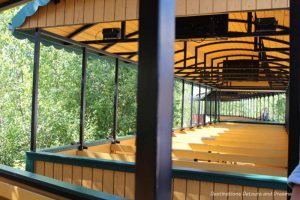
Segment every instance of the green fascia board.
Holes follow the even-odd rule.
[[[62,49],[68,52],[73,52],[78,54],[82,54],[82,47],[81,47],[74,45],[65,45],[64,42],[54,38],[49,37],[45,35],[41,34],[41,42],[44,46],[49,47],[53,46],[55,48],[59,50],[63,50]],[[31,29],[27,30],[14,30],[12,33],[15,38],[22,40],[27,39],[32,42],[34,43],[34,41],[35,29]],[[90,55],[93,52],[89,52]]]
[[[41,152],[56,153],[65,151],[78,149],[79,145],[80,144],[76,144],[72,145],[68,145],[53,147],[38,150],[38,152]],[[84,146],[89,147],[97,146],[99,145],[108,144],[112,142],[111,140],[107,139],[101,139],[99,140],[87,142],[84,143]],[[117,140],[120,141],[131,139],[136,137],[133,135],[129,135],[127,136],[117,137]]]
[[[74,156],[59,154],[44,152],[27,152],[26,155],[26,159],[29,159],[33,161],[37,160],[40,161],[58,163],[72,165],[84,167],[89,167],[94,168],[111,170],[129,172],[135,172],[135,163],[130,162],[126,162],[115,160],[110,160],[95,158],[90,158],[82,156]]]
[[[0,164],[0,173],[1,177],[3,177],[22,183],[29,185],[35,188],[38,188],[45,191],[55,194],[74,199],[78,199],[105,200],[123,200],[124,198],[101,192],[100,192],[64,182],[43,176],[33,173],[17,169]]]
[[[212,171],[208,171],[196,169],[186,168],[173,168],[172,173],[173,178],[177,178],[197,180],[220,183],[238,185],[254,187],[268,188],[282,190],[287,190],[288,186],[286,177],[266,176],[267,175],[248,174],[230,173],[224,172],[224,173]],[[72,165],[84,167],[88,167],[102,169],[112,170],[126,172],[135,172],[135,163],[129,162],[109,160],[76,156],[63,155],[59,154],[50,153],[42,152],[27,152],[27,158],[33,161],[36,160],[48,162],[52,162]]]
[[[35,14],[38,11],[39,7],[47,5],[51,0],[35,0],[25,5],[15,16],[12,20],[11,25],[10,23],[9,27],[11,30],[15,30],[17,28],[21,27],[24,22],[25,22],[26,18],[31,16]]]
[[[174,168],[173,171],[174,177],[179,178],[183,178],[195,180],[201,180],[211,182],[215,182],[228,184],[237,185],[247,186],[261,188],[268,188],[282,190],[287,190],[288,186],[286,177],[282,177],[270,176],[255,174],[243,174],[227,172],[222,173],[222,172],[209,171],[194,169]]]

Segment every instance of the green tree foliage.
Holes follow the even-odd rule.
[[[284,93],[274,94],[267,94],[252,98],[248,99],[244,99],[231,101],[221,101],[221,115],[228,116],[236,116],[250,118],[260,120],[265,108],[269,113],[269,121],[277,122],[281,123],[285,123],[286,107],[286,94]]]
[[[173,113],[173,127],[176,128],[180,128],[181,126],[181,118],[182,100],[182,81],[179,79],[175,79],[174,82],[174,96]]]
[[[25,152],[29,150],[30,136],[31,104],[33,60],[33,44],[27,40],[19,40],[13,37],[10,30],[8,30],[8,24],[16,12],[16,10],[11,10],[0,15],[1,20],[0,25],[1,36],[0,37],[0,58],[2,62],[0,72],[0,163],[12,166],[24,167]],[[82,54],[79,50],[66,49],[58,50],[51,46],[47,46],[41,45],[40,77],[39,90],[39,100],[37,146],[39,148],[45,148],[78,142],[79,136],[80,90]],[[87,86],[85,131],[86,135],[86,140],[92,141],[105,138],[111,135],[113,116],[113,105],[115,60],[104,56],[89,54],[87,72]],[[135,65],[120,62],[119,110],[118,115],[118,135],[121,136],[134,133],[135,129],[136,103],[136,91],[137,71]]]
[[[32,58],[33,45],[26,41],[20,41],[13,37],[8,29],[8,23],[15,12],[16,11],[10,11],[0,15],[0,29],[1,33],[0,38],[0,50],[1,48],[0,56],[1,63],[0,72],[0,150],[0,163],[8,165],[16,165],[20,166],[23,162],[24,155],[29,146],[30,119],[31,115],[30,111],[31,103],[30,99],[31,95],[32,64]]]

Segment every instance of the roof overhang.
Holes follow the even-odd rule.
[[[232,12],[232,11],[223,12],[229,14],[228,25],[228,33],[224,37],[203,39],[204,38],[189,40],[176,40],[175,44],[174,61],[174,74],[178,77],[182,79],[193,81],[221,89],[266,90],[285,91],[288,85],[289,75],[289,10],[286,5],[284,8],[269,9],[265,8],[254,11],[245,10]],[[100,54],[119,58],[127,62],[137,63],[138,59],[139,19],[132,19],[122,18],[100,21],[96,21],[95,14],[99,14],[97,8],[105,9],[100,6],[84,4],[80,1],[76,1],[75,7],[71,4],[67,4],[68,1],[62,0],[58,2],[49,0],[36,0],[23,7],[17,15],[12,20],[11,28],[20,39],[31,38],[36,28],[40,29],[44,38],[44,43],[66,49],[73,49],[77,47],[84,46]],[[259,61],[258,71],[244,70],[250,68],[243,65],[240,71],[224,71],[224,60]],[[278,26],[275,31],[256,32],[254,29],[255,18],[274,17],[278,22]],[[120,28],[122,35],[121,39],[115,39],[105,40],[100,33],[105,28]],[[109,9],[103,16],[110,14]],[[212,12],[210,15],[221,14]],[[204,16],[200,12],[198,16]],[[177,18],[182,16],[177,14]],[[82,11],[83,13],[74,11]]]

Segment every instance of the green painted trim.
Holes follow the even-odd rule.
[[[51,0],[35,0],[27,4],[16,14],[12,20],[11,25],[10,23],[9,27],[11,30],[15,30],[17,28],[21,27],[25,21],[27,17],[33,16],[37,11],[39,8],[39,7],[47,5],[50,1]]]
[[[249,174],[227,173],[223,173],[219,172],[190,169],[184,169],[174,168],[173,171],[173,177],[176,178],[182,178],[196,180],[200,180],[210,182],[214,182],[228,184],[239,185],[253,187],[264,188],[268,188],[282,190],[287,190],[288,185],[287,184],[287,178],[285,177],[280,177],[261,175],[253,174]]]
[[[67,145],[54,147],[43,149],[38,150],[38,152],[43,152],[54,153],[61,152],[65,151],[78,149],[79,145],[80,144],[75,144],[73,145]],[[85,141],[84,146],[88,147],[97,146],[99,145],[111,143],[111,140],[107,139],[102,139],[98,140],[89,142],[86,142]],[[134,135],[128,135],[130,136],[126,136],[118,137],[117,140],[121,141],[131,139],[135,137]]]
[[[287,177],[280,177],[260,175],[250,174],[224,173],[183,168],[173,168],[173,178],[181,178],[221,183],[229,184],[233,184],[253,187],[272,188],[270,189],[287,190]],[[27,152],[27,158],[34,160],[39,160],[49,162],[54,162],[64,164],[75,165],[77,166],[88,167],[120,171],[125,172],[135,172],[135,163],[128,162],[107,160],[101,159],[82,157],[57,154],[42,152]]]
[[[64,50],[68,52],[73,52],[79,54],[83,53],[82,52],[82,47],[75,45],[64,45],[64,42],[54,38],[49,37],[43,34],[41,34],[41,42],[44,46],[49,47],[53,46],[55,48],[59,50],[63,49]],[[27,39],[32,42],[34,43],[34,39],[35,29],[24,30],[20,30],[16,29],[18,30],[12,30],[13,31],[12,33],[15,38],[22,40]],[[89,54],[93,54],[93,52],[89,51]],[[11,29],[11,27],[9,28]]]
[[[34,160],[32,160],[32,159],[27,157],[27,154],[26,156],[26,171],[34,173]]]
[[[135,172],[135,167],[134,163],[112,160],[108,160],[96,158],[91,158],[80,156],[74,156],[59,154],[44,152],[26,152],[26,157],[30,159],[35,161],[36,160],[48,162],[52,162],[64,164],[73,165],[84,167],[90,167],[102,169],[113,170],[127,172]]]
[[[244,120],[220,120],[220,122],[225,122],[238,123],[242,123],[253,124],[257,124],[272,125],[285,125],[285,123],[281,123],[268,121],[252,120],[242,121]]]
[[[80,199],[89,200],[87,199],[96,200],[123,200],[124,198],[101,192],[74,185],[43,176],[39,175],[29,172],[20,170],[10,167],[4,165],[0,165],[0,176],[13,180],[20,183],[23,183],[32,187],[36,188],[55,194],[65,197],[73,199]]]

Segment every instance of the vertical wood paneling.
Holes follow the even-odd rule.
[[[63,165],[63,181],[68,183],[72,183],[73,169],[72,165]]]
[[[187,4],[187,0],[176,0],[176,14],[177,16],[181,16],[182,14],[182,16],[186,15],[187,7],[186,8]]]
[[[75,0],[66,0],[65,18],[65,24],[73,24],[74,22],[74,14],[75,4]]]
[[[137,19],[138,5],[138,0],[126,0],[126,19],[129,20],[133,19]]]
[[[187,8],[187,15],[195,15],[199,14],[199,7],[200,9],[199,4],[199,0],[187,0],[187,6],[186,4]]]
[[[173,195],[173,200],[184,200],[186,199],[187,181],[186,179],[182,179],[174,178]]]
[[[38,27],[45,27],[47,23],[47,6],[42,6],[44,7],[40,7],[38,13]]]
[[[135,174],[133,173],[126,173],[125,176],[125,198],[132,199],[134,199],[135,189]]]
[[[74,16],[74,24],[81,24],[83,23],[84,15],[84,6],[85,0],[75,0]]]
[[[45,176],[52,178],[53,178],[54,172],[54,164],[49,162],[45,162]]]
[[[257,9],[263,9],[272,8],[272,0],[262,0],[264,1],[258,0],[257,3]]]
[[[115,16],[115,20],[122,20],[126,19],[126,0],[116,0]]]
[[[257,200],[258,198],[258,196],[254,194],[258,194],[258,189],[253,187],[246,187],[246,185],[243,189],[243,200]]]
[[[26,29],[26,28],[30,28],[30,18],[27,18],[24,23],[21,27],[21,28]]]
[[[117,0],[105,0],[104,9],[104,20],[109,22],[110,21],[114,21],[115,11],[115,1]]]
[[[259,195],[258,200],[273,200],[273,189],[271,189],[259,188],[258,193],[259,191]]]
[[[138,0],[62,0],[57,5],[51,2],[46,6],[40,7],[37,13],[26,20],[22,27],[23,28],[46,27],[76,24],[104,22],[120,21],[127,20],[138,19]],[[176,16],[189,16],[203,14],[221,13],[224,12],[250,10],[256,10],[278,8],[289,8],[289,0],[176,0]]]
[[[114,182],[114,172],[110,170],[103,170],[103,192],[104,192],[108,193],[113,194]]]
[[[252,10],[256,9],[256,0],[242,0],[242,10]]]
[[[241,200],[244,198],[242,197],[243,191],[243,187],[239,185],[229,185],[229,193],[235,194],[237,195],[230,195],[228,198],[228,200]]]
[[[73,171],[72,182],[73,184],[81,186],[82,184],[82,167],[78,166],[73,166]]]
[[[40,175],[44,175],[45,173],[45,163],[42,161],[35,161],[35,173],[39,174]]]
[[[214,12],[213,11],[213,1],[211,0],[200,0],[200,14],[205,14]]]
[[[38,25],[38,17],[39,11],[37,11],[37,13],[31,17],[30,22],[30,27],[37,27]]]
[[[56,18],[55,16],[56,20],[56,26],[64,25],[65,23],[65,10],[66,2],[65,0],[61,0],[60,3],[56,4]]]
[[[93,168],[92,187],[93,190],[102,191],[103,185],[103,170],[101,169],[97,169]]]
[[[214,8],[214,12],[226,12],[227,10],[227,1],[229,0],[214,0],[213,3],[214,1],[213,8]]]
[[[134,199],[135,189],[135,173],[115,171],[98,169],[86,167],[75,166],[39,161],[35,161],[35,172],[38,174],[43,175],[70,183],[83,186],[84,187],[116,195],[130,199]],[[172,181],[172,199],[175,200],[231,200],[286,200],[286,191],[261,188],[250,187],[238,185],[232,185],[217,183],[175,178]],[[227,197],[226,194],[232,194]]]
[[[115,171],[114,174],[114,194],[119,196],[124,197],[125,195],[125,173],[123,172]]]
[[[94,21],[96,22],[100,22],[104,21],[104,0],[95,0],[94,5],[95,5],[94,8]]]
[[[213,195],[211,195],[214,190],[214,184],[211,182],[205,182],[201,181],[200,197],[201,200],[213,200]]]
[[[137,9],[136,14],[138,20],[139,18],[139,0],[137,2]]]
[[[189,200],[199,200],[200,198],[200,182],[195,180],[187,180],[187,190],[186,199]]]
[[[92,168],[87,167],[83,167],[82,170],[82,186],[90,189],[92,188],[93,172]]]
[[[272,4],[273,8],[284,8],[289,7],[289,3],[288,5],[289,2],[286,0],[273,0]]]
[[[242,1],[240,0],[227,0],[227,7],[228,11],[238,11],[242,9]]]
[[[63,180],[63,165],[58,163],[54,163],[54,176],[53,174],[54,179],[61,180]]]
[[[95,0],[85,0],[84,9],[84,23],[93,23],[94,21],[94,6]]]
[[[228,194],[228,186],[227,184],[215,183],[214,187],[214,191],[216,195],[214,196],[214,200],[222,200],[227,199],[229,198],[225,195]]]
[[[54,4],[52,0],[47,6],[47,26],[55,26],[55,22],[56,8],[55,4]]]

